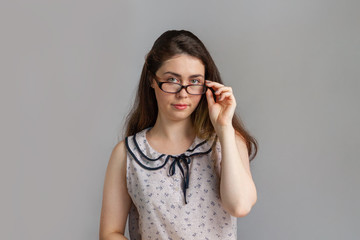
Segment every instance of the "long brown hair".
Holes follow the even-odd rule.
[[[146,128],[154,126],[158,115],[158,108],[154,90],[151,86],[152,80],[161,66],[163,62],[179,54],[187,54],[201,60],[205,67],[205,79],[217,82],[222,83],[220,74],[212,58],[203,43],[191,32],[183,30],[170,30],[162,34],[155,42],[151,50],[146,56],[145,62],[143,67],[135,100],[133,107],[126,119],[126,130],[125,135],[130,136]],[[213,135],[215,131],[209,117],[206,95],[203,95],[197,107],[191,116],[197,136],[206,139]],[[256,139],[248,133],[239,117],[235,114],[232,121],[235,131],[245,139],[248,150],[250,161],[254,159],[257,153],[258,145]]]

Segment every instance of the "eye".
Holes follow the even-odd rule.
[[[173,77],[171,77],[167,79],[167,82],[174,83],[178,83],[179,81],[179,80]]]
[[[198,79],[193,79],[189,82],[192,84],[197,84],[195,85],[201,84],[200,80]]]

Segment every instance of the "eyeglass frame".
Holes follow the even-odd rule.
[[[179,83],[172,83],[170,84],[175,84],[180,86],[181,88],[176,92],[168,92],[162,89],[162,85],[165,83],[171,83],[169,82],[164,82],[158,81],[157,76],[155,79],[159,87],[163,92],[175,94],[179,93],[182,89],[185,89],[186,92],[191,95],[201,95],[205,94],[208,88],[210,88],[205,85],[205,81],[204,84],[195,84],[183,85]],[[190,86],[203,86],[203,93],[197,94],[195,94],[189,93],[187,88]]]

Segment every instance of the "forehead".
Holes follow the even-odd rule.
[[[162,66],[156,71],[160,74],[163,74],[167,72],[173,72],[178,74],[184,76],[199,74],[204,75],[205,69],[205,67],[201,60],[195,57],[189,55],[183,54],[179,54],[181,55],[176,55],[173,57],[163,62]]]

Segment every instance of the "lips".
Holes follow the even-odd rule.
[[[185,109],[190,105],[186,104],[173,104],[174,107],[179,110],[184,110]]]

